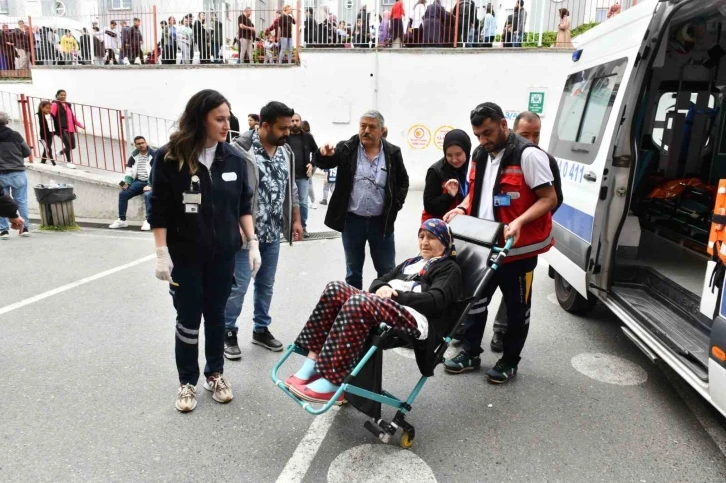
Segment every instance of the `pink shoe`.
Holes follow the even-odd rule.
[[[292,386],[297,386],[301,387],[313,382],[320,378],[320,374],[316,373],[310,378],[305,380],[299,378],[294,375],[292,375],[285,380],[285,385],[289,388]]]
[[[324,404],[330,401],[333,396],[334,396],[335,392],[325,393],[319,393],[312,390],[306,386],[290,386],[289,389],[298,397],[303,400],[311,402]],[[341,405],[347,402],[344,397],[344,393],[339,396],[334,405]]]

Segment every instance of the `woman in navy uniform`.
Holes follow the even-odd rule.
[[[225,141],[230,128],[230,104],[219,92],[204,89],[190,99],[179,121],[179,129],[170,136],[169,143],[156,152],[153,167],[153,181],[149,222],[154,234],[157,260],[156,277],[168,282],[177,312],[175,350],[180,383],[175,408],[182,413],[192,411],[196,406],[196,385],[199,378],[198,353],[199,329],[203,315],[205,323],[205,387],[219,404],[229,402],[233,397],[229,380],[223,375],[224,325],[224,309],[232,286],[235,256],[242,244],[242,233],[250,250],[250,265],[254,272],[259,266],[260,260],[251,214],[252,191],[249,187],[244,162]]]

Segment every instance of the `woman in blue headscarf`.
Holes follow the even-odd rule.
[[[285,381],[292,392],[302,399],[314,402],[328,402],[344,379],[352,370],[362,355],[366,340],[371,330],[383,322],[395,328],[398,332],[418,341],[428,354],[432,352],[451,325],[450,309],[462,296],[461,272],[455,260],[455,252],[449,227],[441,219],[429,219],[422,224],[418,232],[419,255],[405,261],[388,274],[374,281],[368,292],[363,292],[343,282],[331,282],[326,287],[310,317],[295,342],[297,346],[308,351],[308,356],[299,371]],[[426,364],[423,357],[418,365],[423,368]]]

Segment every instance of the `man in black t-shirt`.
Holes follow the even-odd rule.
[[[239,45],[239,57],[238,62],[243,64],[245,56],[249,59],[249,63],[253,63],[253,51],[255,36],[255,28],[253,23],[250,18],[253,10],[248,6],[238,18],[239,31],[238,35]]]
[[[301,125],[301,116],[297,113],[292,116],[292,124],[291,133],[288,139],[288,143],[292,150],[295,157],[295,181],[297,185],[304,239],[309,237],[306,227],[309,207],[308,204],[308,196],[312,173],[311,156],[313,152],[317,151],[318,147],[312,135],[302,130]]]

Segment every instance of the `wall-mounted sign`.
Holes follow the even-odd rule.
[[[447,133],[453,130],[454,128],[450,126],[441,126],[435,131],[434,136],[434,143],[437,148],[441,150],[443,147],[444,139]]]
[[[544,110],[545,92],[530,92],[529,95],[528,110],[534,113],[538,114],[542,114]]]
[[[417,124],[410,127],[408,132],[407,139],[409,146],[413,149],[424,149],[428,147],[431,141],[431,134],[429,129],[424,125]]]

